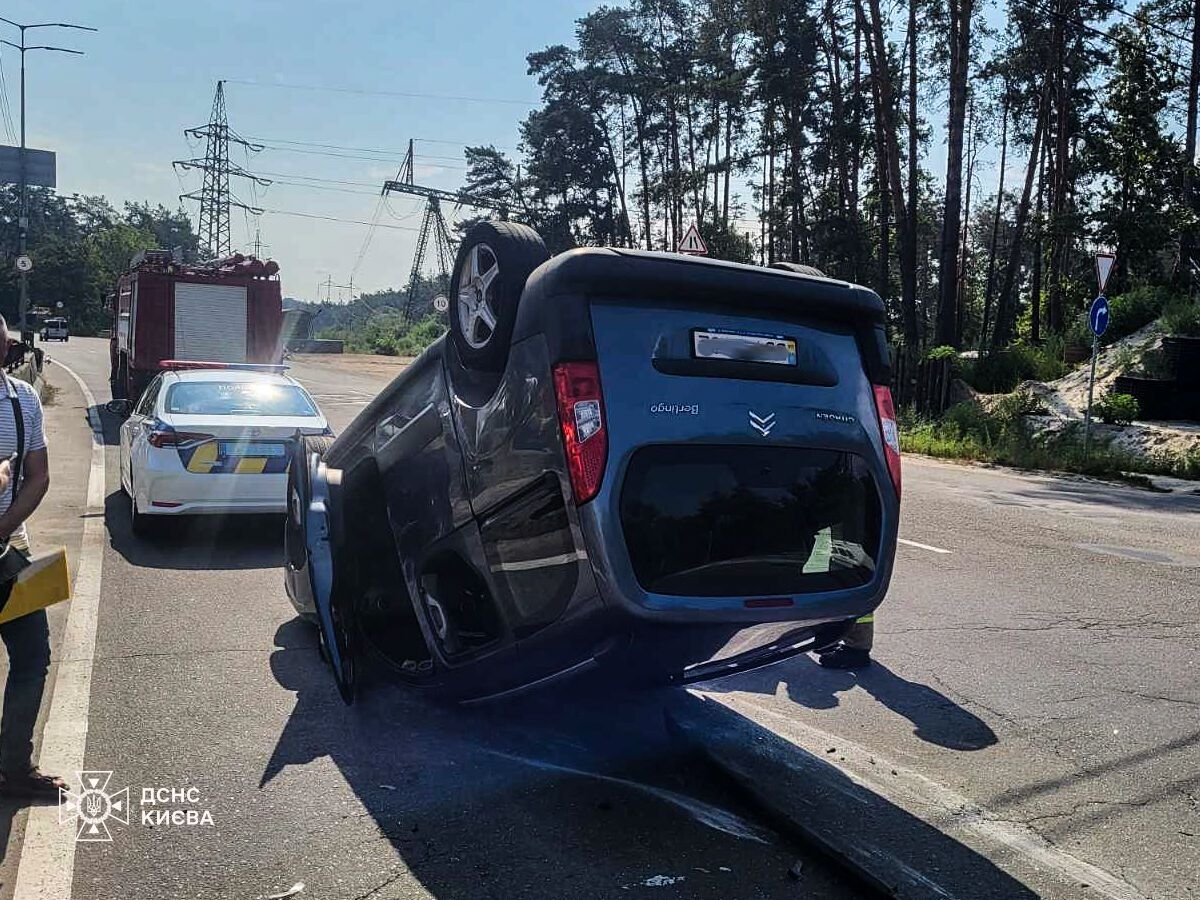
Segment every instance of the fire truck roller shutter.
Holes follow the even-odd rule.
[[[247,361],[247,292],[244,286],[236,286],[181,282],[175,282],[174,337],[174,359],[243,363]]]

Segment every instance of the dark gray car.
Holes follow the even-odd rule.
[[[482,223],[467,234],[455,265],[450,331],[396,378],[335,441],[304,437],[291,466],[286,583],[297,611],[317,621],[343,697],[351,700],[365,651],[385,660],[400,678],[464,699],[502,696],[605,664],[636,680],[692,681],[769,662],[835,641],[853,619],[874,609],[886,594],[895,552],[900,490],[900,462],[881,300],[868,289],[810,274],[804,267],[765,268],[625,249],[577,249],[550,259],[535,231],[509,223]]]

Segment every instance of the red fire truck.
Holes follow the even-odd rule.
[[[129,270],[120,276],[112,301],[113,325],[110,350],[112,397],[136,400],[165,360],[207,361],[237,363],[278,363],[281,358],[282,303],[277,263],[236,254],[226,259],[202,264],[185,264],[168,250],[147,250],[133,256]]]

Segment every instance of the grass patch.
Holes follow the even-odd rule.
[[[1064,472],[1145,483],[1145,478],[1130,478],[1130,473],[1143,476],[1162,475],[1200,480],[1200,451],[1181,454],[1138,455],[1113,448],[1109,442],[1093,437],[1089,454],[1084,454],[1082,424],[1073,423],[1057,431],[1037,431],[1026,416],[1036,410],[1036,401],[1028,395],[1014,394],[1001,400],[989,410],[975,403],[963,403],[951,408],[940,420],[930,421],[904,417],[901,429],[901,446],[903,451],[944,458],[992,463],[1024,469]]]

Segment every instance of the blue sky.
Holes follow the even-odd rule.
[[[377,183],[393,176],[409,137],[516,147],[518,122],[540,97],[536,83],[525,73],[527,52],[572,39],[575,19],[597,6],[596,0],[533,0],[508,5],[472,0],[329,3],[311,2],[167,2],[10,0],[2,15],[19,22],[67,21],[99,27],[98,35],[52,29],[30,32],[30,43],[55,43],[87,51],[82,58],[42,52],[27,55],[28,145],[57,151],[59,192],[101,193],[115,202],[140,198],[175,206],[182,187],[170,161],[203,154],[203,146],[189,146],[182,129],[207,121],[217,79],[252,81],[268,86],[227,84],[229,125],[246,136],[384,150],[369,160],[272,150],[234,160],[256,171],[279,173],[294,181],[307,177],[363,183],[340,186],[353,193],[275,185],[256,196],[264,208],[369,221],[376,206]],[[281,264],[284,294],[313,298],[320,280],[346,284],[368,231],[366,227],[270,213],[262,218],[262,240]],[[378,229],[355,275],[355,292],[405,284],[420,220],[419,202],[395,197],[379,221],[411,230]],[[458,187],[464,174],[461,145],[424,142],[417,144],[418,182],[446,188]],[[471,102],[290,89],[271,85],[292,84],[486,98],[505,102]],[[0,48],[13,122],[18,116],[18,63],[15,52]],[[250,235],[243,215],[235,211],[232,223],[234,245],[247,243]],[[198,175],[184,174],[183,190],[198,188]],[[242,199],[253,200],[248,186],[235,186]]]

